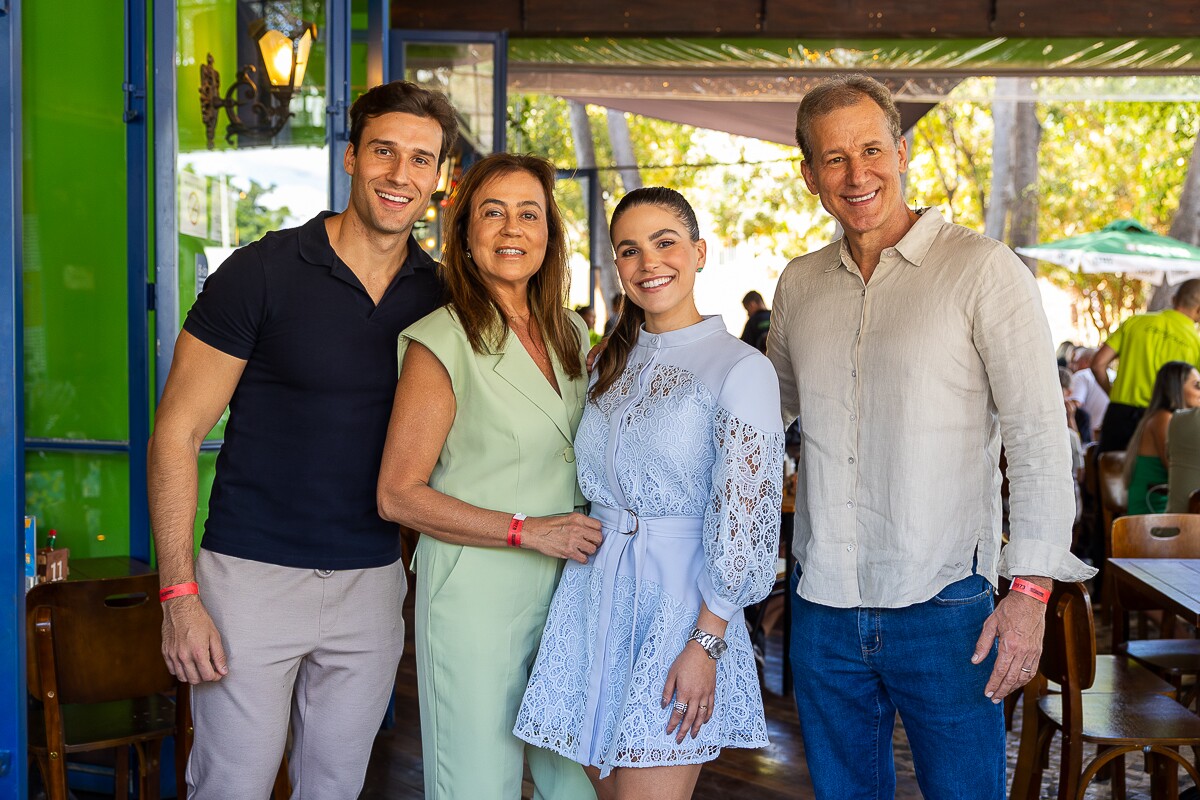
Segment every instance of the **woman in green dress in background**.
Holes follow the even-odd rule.
[[[1130,441],[1126,454],[1124,477],[1128,490],[1127,513],[1131,515],[1163,512],[1166,508],[1168,473],[1167,432],[1169,423],[1175,411],[1200,407],[1200,373],[1191,364],[1180,361],[1169,361],[1158,370],[1150,402]],[[1162,491],[1150,492],[1156,486],[1163,486]]]
[[[600,523],[576,511],[585,502],[577,487],[573,442],[588,386],[583,360],[589,346],[586,326],[566,307],[568,279],[564,227],[553,197],[556,171],[548,160],[497,153],[472,166],[454,195],[442,268],[450,302],[400,334],[400,375],[379,480],[380,515],[422,532],[414,558],[417,577],[415,633],[426,798],[434,800],[513,800],[520,797],[524,754],[528,760],[537,798],[595,798],[580,765],[516,739],[512,730],[564,559],[586,561],[601,543]]]

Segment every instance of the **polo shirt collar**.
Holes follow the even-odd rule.
[[[299,235],[299,249],[301,257],[311,264],[329,267],[333,274],[345,280],[358,284],[358,279],[337,255],[330,243],[325,221],[337,213],[332,211],[323,211],[300,227]],[[397,277],[409,274],[417,270],[436,270],[436,262],[420,247],[415,238],[410,234],[408,242],[406,259]]]
[[[928,254],[942,227],[946,224],[940,212],[934,206],[918,209],[918,219],[898,243],[892,249],[907,261],[915,266],[920,266]],[[843,235],[839,253],[839,261],[830,267],[829,271],[841,266],[848,269],[853,260],[847,241]]]

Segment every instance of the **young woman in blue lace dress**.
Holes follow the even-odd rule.
[[[727,332],[720,318],[699,315],[692,289],[706,258],[694,211],[679,193],[658,187],[631,191],[615,209],[611,228],[617,267],[627,296],[621,317],[599,362],[575,442],[580,485],[603,529],[603,545],[586,564],[568,563],[552,603],[544,635],[514,731],[518,737],[584,764],[601,799],[624,797],[686,798],[691,795],[703,763],[715,759],[723,747],[761,747],[768,744],[761,696],[742,608],[765,598],[775,581],[780,518],[783,437],[775,372],[765,357]]]

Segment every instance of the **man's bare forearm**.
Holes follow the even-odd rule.
[[[194,529],[198,497],[198,445],[178,436],[163,436],[156,433],[150,441],[148,465],[148,488],[150,515],[161,583],[165,587],[194,580],[193,554],[194,550]]]

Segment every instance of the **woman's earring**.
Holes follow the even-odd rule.
[[[472,257],[471,253],[468,249],[466,252],[466,257],[469,261]]]
[[[700,267],[698,267],[696,271],[697,273],[697,274],[703,271],[704,267],[702,266]]]

